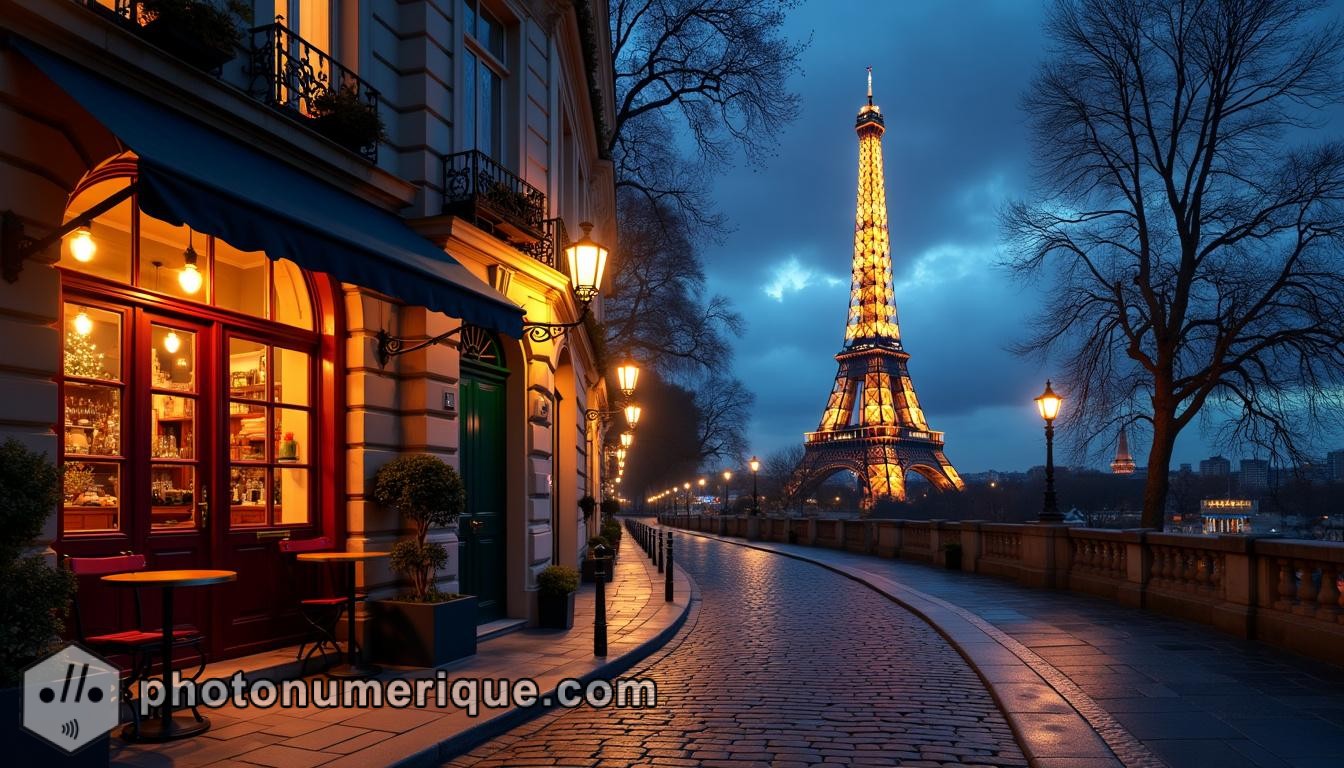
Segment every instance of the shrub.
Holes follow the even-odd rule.
[[[615,521],[608,519],[601,527],[601,534],[610,544],[615,545],[619,543],[623,533],[621,525]]]
[[[583,519],[585,522],[590,519],[597,505],[596,500],[590,495],[586,495],[578,501],[578,505],[581,509],[583,514]]]
[[[466,492],[459,475],[452,467],[433,456],[418,454],[400,456],[379,469],[373,480],[372,498],[376,503],[396,511],[411,522],[414,529],[414,538],[400,542],[392,548],[391,565],[394,571],[409,579],[412,591],[408,598],[419,602],[435,602],[445,597],[433,590],[435,572],[447,564],[448,553],[442,544],[426,542],[430,527],[441,527],[454,523],[465,509]]]
[[[601,535],[592,537],[588,541],[589,551],[595,549],[598,545],[609,547],[610,543],[608,539]]]
[[[367,146],[379,143],[386,138],[385,126],[375,104],[362,97],[356,89],[348,84],[337,88],[329,88],[312,100],[310,106],[313,117],[313,128],[326,137],[348,149],[358,152]]]
[[[608,520],[620,512],[620,504],[616,499],[608,498],[601,501],[601,509],[603,517]]]
[[[580,575],[578,571],[566,566],[553,565],[546,568],[538,576],[538,587],[541,594],[549,596],[564,596],[574,592],[578,589]]]
[[[23,550],[44,530],[46,520],[60,501],[59,472],[45,456],[31,451],[11,438],[0,445],[0,688],[18,684],[23,669],[53,651],[64,628],[64,618],[76,585],[72,574],[50,567],[41,555],[22,556]]]
[[[241,0],[229,0],[221,7],[213,3],[199,0],[143,0],[142,6],[145,13],[154,21],[181,31],[185,35],[217,50],[231,52],[243,48],[244,34],[239,22],[251,25],[253,16],[250,4]]]

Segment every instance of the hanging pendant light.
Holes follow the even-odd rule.
[[[175,331],[170,330],[163,342],[164,349],[170,354],[174,354],[181,348],[181,340]]]
[[[189,245],[184,253],[185,265],[178,277],[181,288],[188,294],[196,294],[200,289],[203,282],[203,277],[197,266],[198,255],[194,250],[194,231],[189,228]]]
[[[73,319],[73,327],[77,334],[81,336],[89,336],[93,329],[93,322],[83,307]]]
[[[69,241],[71,255],[77,261],[83,263],[89,263],[94,257],[97,247],[89,228],[87,226],[76,229],[72,234]]]

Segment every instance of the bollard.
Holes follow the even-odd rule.
[[[656,548],[656,555],[655,560],[658,573],[663,573],[664,567],[663,538],[660,531],[656,531],[655,535],[657,543]]]
[[[671,531],[667,531],[666,550],[665,587],[665,601],[670,602],[674,600],[673,562],[673,535]]]
[[[607,653],[607,632],[605,587],[606,579],[606,570],[609,566],[608,551],[605,546],[600,544],[594,549],[596,586],[595,595],[594,642],[594,655],[598,657],[605,657]]]

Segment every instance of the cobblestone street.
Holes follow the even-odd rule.
[[[652,677],[658,683],[659,707],[649,710],[581,709],[552,712],[449,763],[453,766],[748,766],[799,766],[821,764],[933,766],[1026,766],[1026,762],[1006,722],[979,678],[947,643],[923,621],[865,586],[814,565],[698,537],[680,536],[676,561],[697,581],[701,597],[683,631],[664,650],[627,675]]]

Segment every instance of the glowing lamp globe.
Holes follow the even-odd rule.
[[[731,470],[724,470],[723,475],[724,481],[727,482],[731,480],[732,474]]]
[[[626,397],[632,396],[635,390],[640,371],[638,367],[632,362],[627,362],[617,367],[617,375],[619,388]]]
[[[1040,414],[1046,422],[1051,422],[1058,416],[1062,403],[1062,398],[1055,393],[1051,386],[1051,382],[1047,380],[1045,391],[1035,399]]]
[[[758,472],[760,467],[760,462],[757,457],[753,456],[749,462],[750,469],[754,473]]]
[[[72,233],[69,242],[71,255],[77,262],[88,263],[94,258],[97,248],[96,244],[88,227],[80,227]]]
[[[173,354],[177,352],[181,346],[181,342],[180,338],[175,331],[170,331],[164,339],[163,344],[164,348],[168,353]]]
[[[633,443],[633,433],[629,432],[623,432],[620,437],[620,443],[622,447],[629,448]]]
[[[184,254],[185,260],[185,266],[178,276],[179,283],[184,292],[188,294],[196,294],[200,289],[203,282],[203,277],[197,266],[198,255],[190,245]]]
[[[93,331],[93,322],[85,310],[81,309],[73,320],[73,327],[77,334],[81,336],[87,336]]]
[[[591,239],[590,234],[593,224],[585,222],[580,224],[584,235],[578,240],[565,248],[572,288],[576,298],[582,304],[588,304],[599,292],[608,253],[607,249]]]
[[[624,411],[627,422],[629,426],[632,430],[636,427],[642,412],[640,406],[632,404],[626,407]]]

